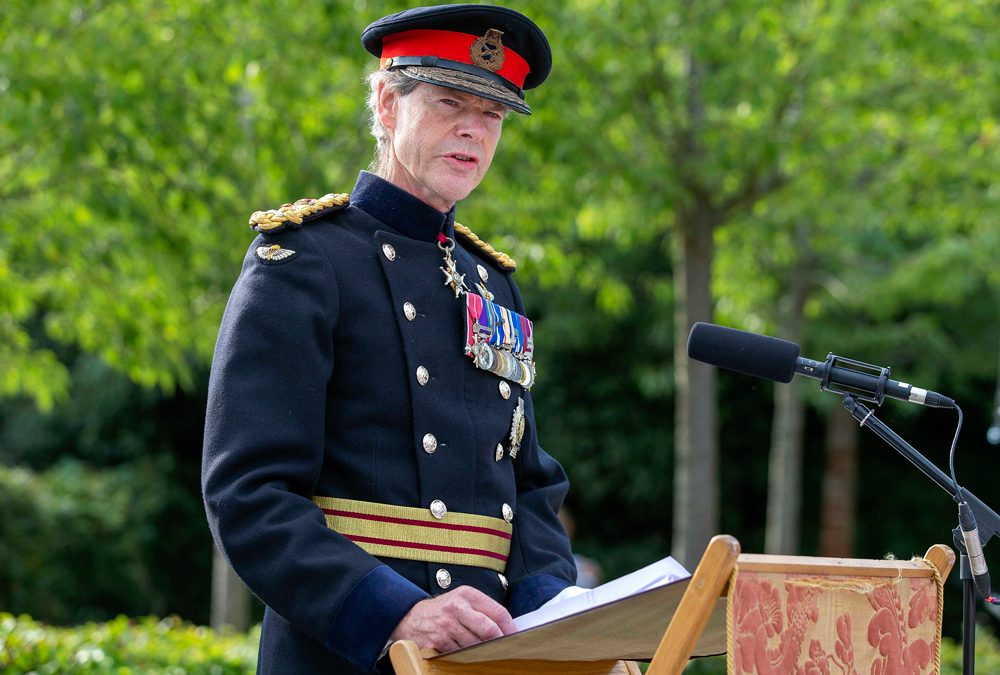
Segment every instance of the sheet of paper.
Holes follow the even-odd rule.
[[[683,579],[690,577],[690,573],[672,557],[668,557],[643,568],[580,594],[560,600],[514,619],[514,623],[521,631],[568,616]]]

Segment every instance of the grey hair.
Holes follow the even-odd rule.
[[[370,120],[370,132],[376,140],[376,146],[375,155],[369,169],[372,173],[384,177],[387,170],[390,150],[390,140],[388,131],[381,122],[378,116],[378,89],[380,84],[384,84],[385,90],[403,97],[413,92],[421,82],[405,75],[397,70],[376,70],[366,78],[369,86],[368,105]]]

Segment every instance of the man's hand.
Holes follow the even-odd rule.
[[[481,592],[469,586],[461,586],[440,596],[417,602],[404,617],[391,635],[392,640],[413,640],[419,648],[432,648],[441,653],[518,631],[510,615],[505,608]]]

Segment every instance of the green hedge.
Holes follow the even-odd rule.
[[[88,673],[126,675],[242,675],[255,672],[259,628],[248,634],[221,634],[204,627],[192,625],[175,618],[159,619],[153,618],[133,619],[119,617],[108,623],[92,623],[70,628],[46,626],[28,617],[0,613],[0,672],[11,675],[31,673],[41,675]]]
[[[248,633],[217,633],[207,628],[186,623],[176,618],[158,619],[154,618],[132,619],[119,617],[108,623],[92,623],[69,628],[47,626],[28,617],[0,613],[0,672],[12,675],[34,674],[43,675],[87,673],[125,675],[238,675],[254,672],[259,638],[259,627]],[[1000,673],[1000,641],[988,631],[977,631],[976,668],[981,673]],[[941,675],[958,675],[962,672],[961,645],[946,638],[943,642]],[[727,669],[724,656],[693,660],[685,670],[685,675],[724,675]]]

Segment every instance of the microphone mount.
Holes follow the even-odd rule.
[[[886,386],[889,381],[891,371],[890,367],[882,367],[867,363],[842,357],[829,353],[823,365],[824,370],[820,385],[822,391],[828,391],[873,403],[877,406],[881,406],[886,396]],[[874,392],[869,393],[866,387],[858,386],[852,386],[852,380],[859,379],[863,382],[875,378],[877,382]],[[831,375],[835,372],[838,368],[838,382],[831,383]]]

